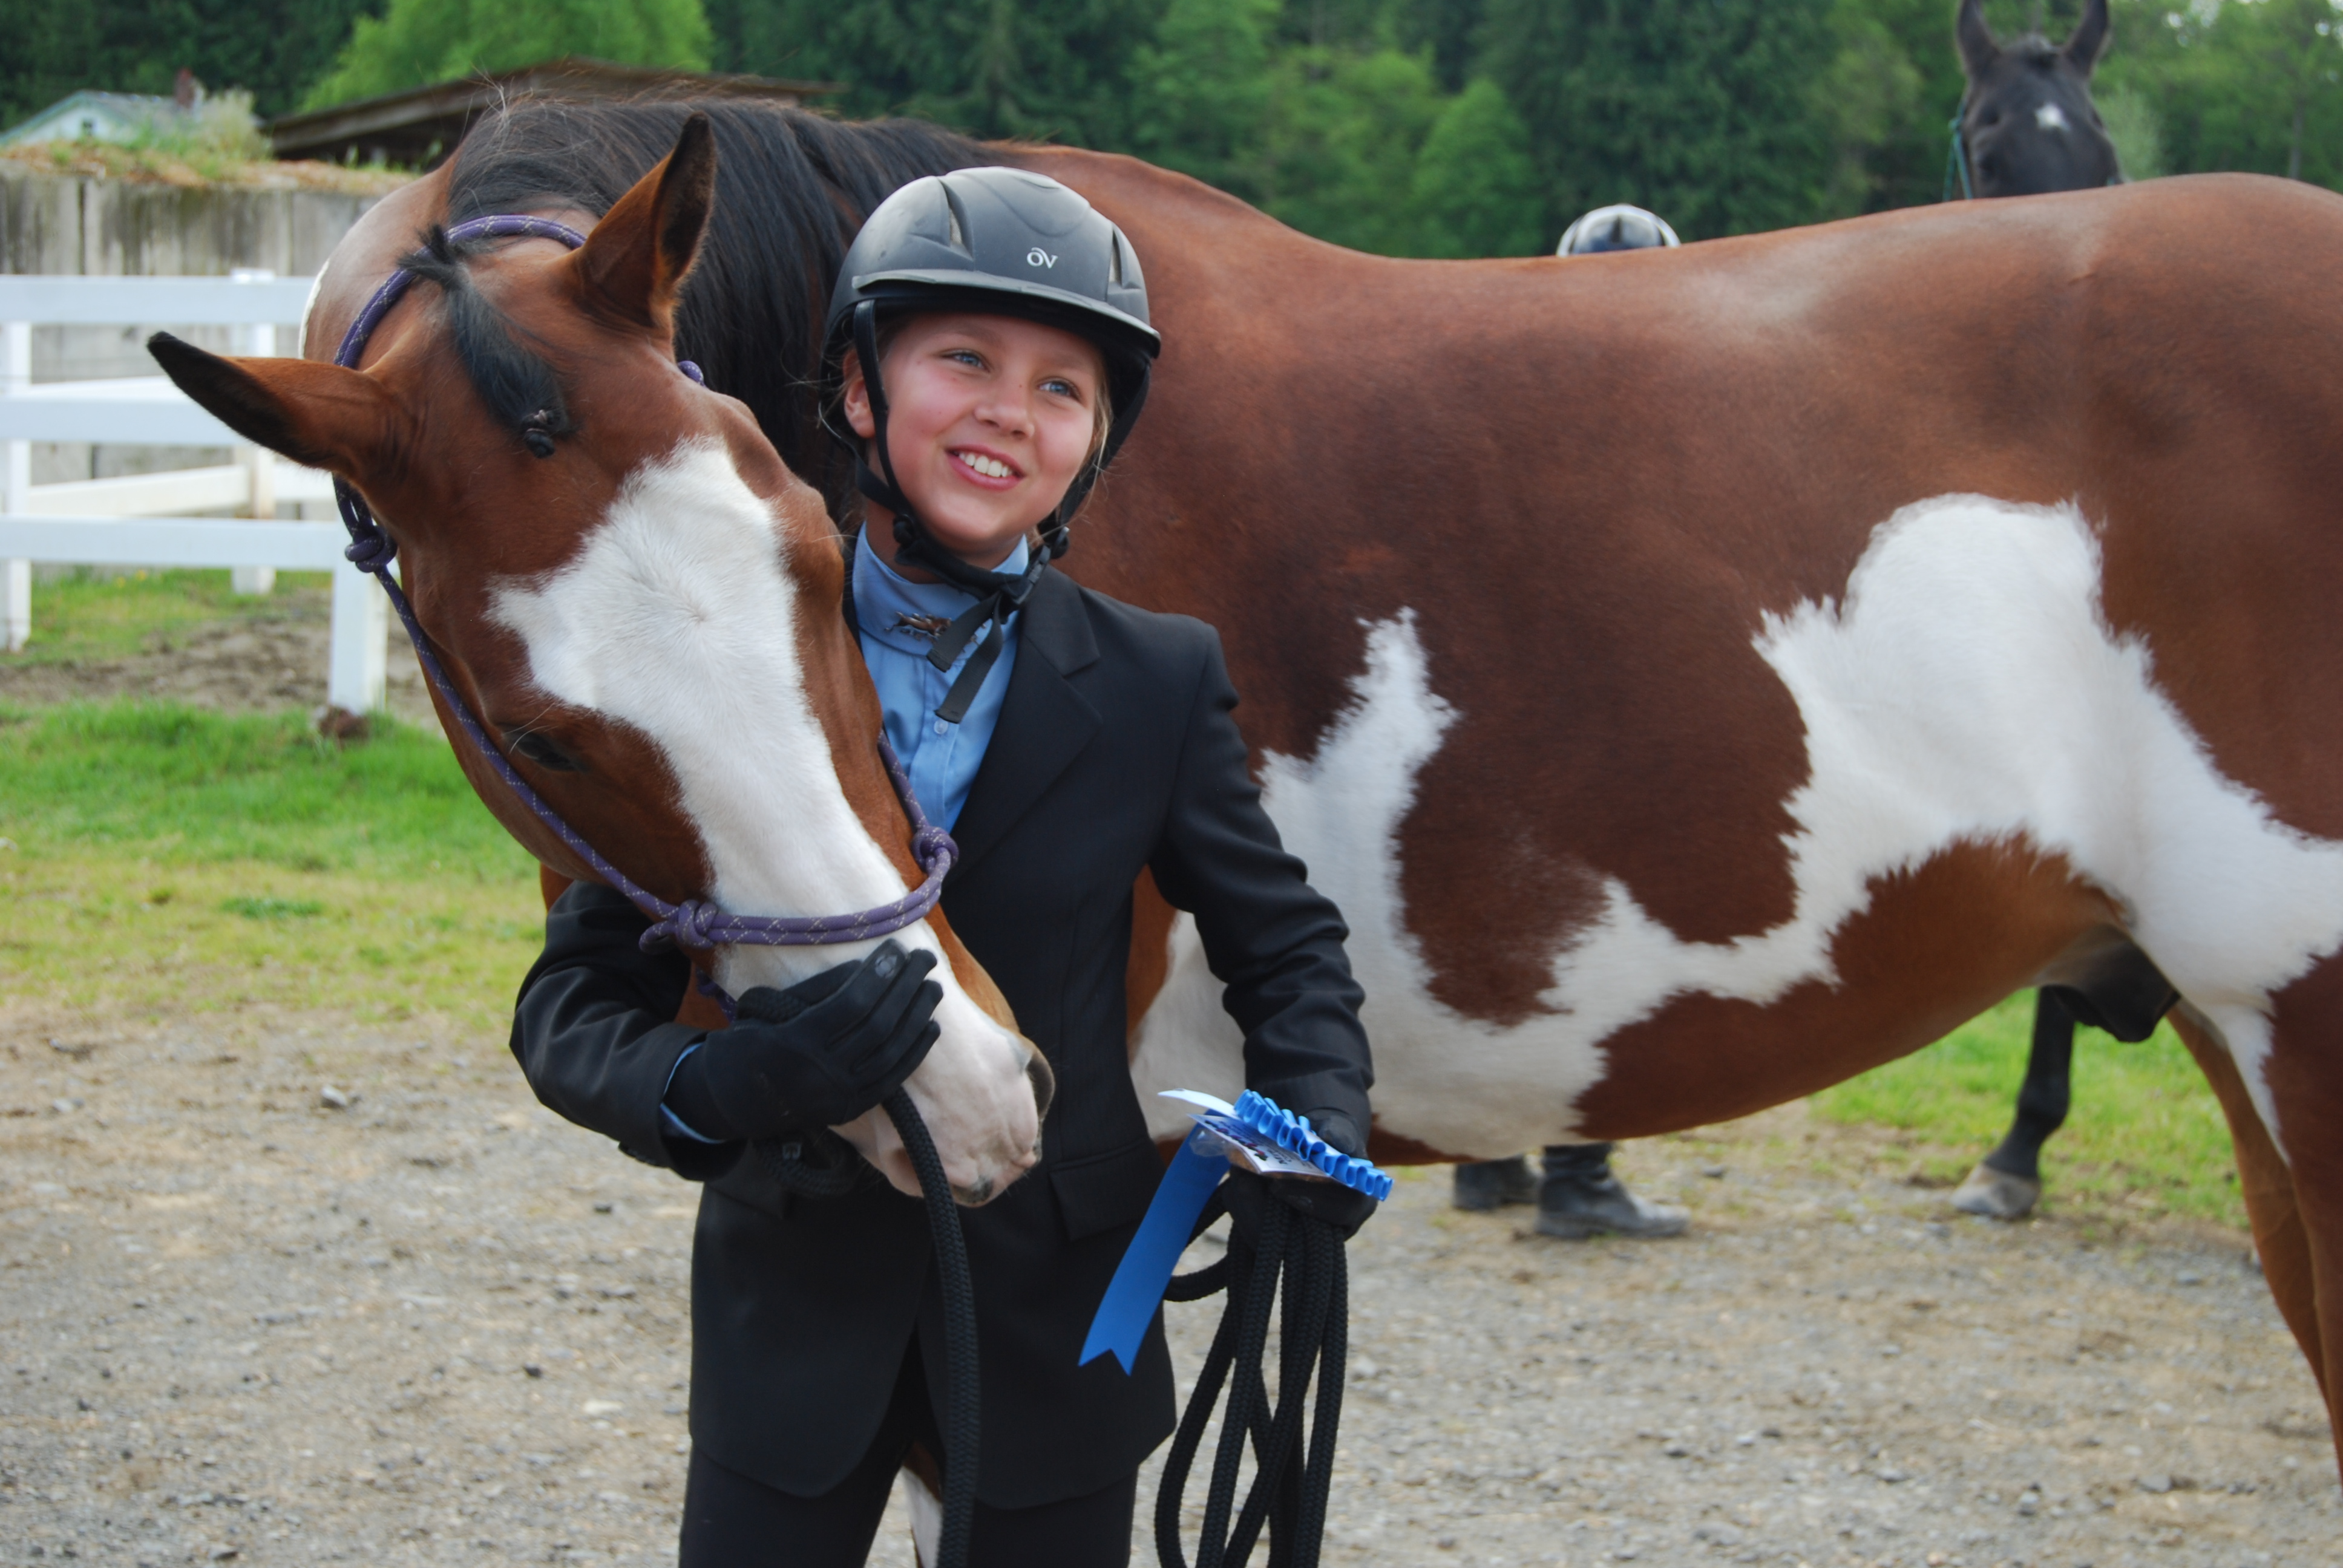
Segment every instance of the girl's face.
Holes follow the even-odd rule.
[[[1009,555],[1021,536],[1052,512],[1095,449],[1104,368],[1098,349],[1079,336],[1021,318],[977,314],[932,314],[910,317],[883,353],[890,453],[899,486],[936,542],[969,564],[990,570]],[[853,431],[867,440],[876,434],[867,384],[851,355],[844,366],[843,412]],[[871,545],[893,561],[892,528],[872,528]]]

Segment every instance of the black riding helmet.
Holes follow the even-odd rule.
[[[981,166],[922,178],[900,188],[870,215],[841,265],[827,317],[824,365],[831,387],[838,386],[846,347],[854,346],[869,389],[880,472],[873,472],[860,443],[840,436],[854,451],[858,489],[894,515],[898,554],[974,595],[977,602],[934,638],[928,657],[935,668],[948,670],[980,628],[990,629],[936,712],[944,721],[960,722],[1001,649],[1006,618],[1021,607],[1049,564],[1069,548],[1067,524],[1134,425],[1144,403],[1161,338],[1150,324],[1144,283],[1136,255],[1120,229],[1075,192],[1048,177],[1008,167]],[[1019,317],[1073,333],[1099,347],[1105,364],[1112,420],[1095,462],[1084,467],[1051,516],[1038,520],[1044,545],[1019,575],[980,571],[935,544],[896,483],[888,444],[888,414],[877,343],[881,313],[960,311]]]
[[[1079,477],[1041,529],[1053,557],[1066,548],[1066,524],[1136,423],[1161,340],[1151,325],[1144,283],[1137,256],[1120,229],[1072,190],[1045,176],[1009,167],[980,166],[916,180],[895,192],[870,216],[841,264],[827,317],[825,364],[835,382],[846,347],[855,346],[871,397],[882,475],[872,473],[857,450],[859,488],[901,518],[912,513],[893,480],[876,344],[879,320],[885,314],[959,310],[1020,317],[1071,332],[1101,348],[1113,417],[1097,460]]]

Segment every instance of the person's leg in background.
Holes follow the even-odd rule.
[[[1513,1203],[1537,1202],[1539,1233],[1567,1240],[1610,1234],[1636,1239],[1658,1239],[1682,1234],[1688,1223],[1687,1210],[1646,1200],[1627,1188],[1611,1169],[1612,1143],[1549,1144],[1543,1151],[1543,1179],[1534,1178],[1524,1158],[1464,1163],[1455,1167],[1452,1201],[1457,1209],[1485,1211]]]

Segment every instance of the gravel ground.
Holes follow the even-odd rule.
[[[150,634],[146,649],[124,658],[34,662],[0,654],[0,701],[29,705],[128,697],[165,699],[227,711],[271,711],[291,707],[314,710],[327,699],[330,599],[327,588],[281,586],[265,599],[249,600],[238,616],[196,623],[175,635]],[[388,638],[387,693],[389,709],[401,719],[437,729],[418,664],[402,630]]]
[[[1681,1242],[1560,1244],[1524,1235],[1521,1216],[1451,1213],[1442,1171],[1409,1181],[1353,1246],[1353,1373],[1327,1557],[1332,1563],[2218,1565],[2334,1562],[2343,1511],[2317,1392],[2235,1233],[2203,1227],[1946,1221],[1883,1136],[1813,1123],[1795,1106],[1709,1134],[1635,1147],[1625,1168],[1647,1190],[1692,1203],[1695,1232]],[[690,1191],[537,1108],[497,1040],[384,1031],[308,1013],[220,1015],[157,1030],[0,1011],[0,1562],[381,1563],[670,1559],[684,1463]],[[1217,1302],[1173,1308],[1175,1358],[1192,1372],[1218,1311]],[[873,1562],[910,1563],[899,1508]]]

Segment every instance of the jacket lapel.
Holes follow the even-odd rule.
[[[1102,718],[1069,678],[1097,661],[1099,654],[1077,587],[1054,569],[1041,576],[1020,617],[1019,648],[1001,716],[952,834],[961,851],[951,879],[962,878],[1013,827],[1081,751],[1101,726]]]

